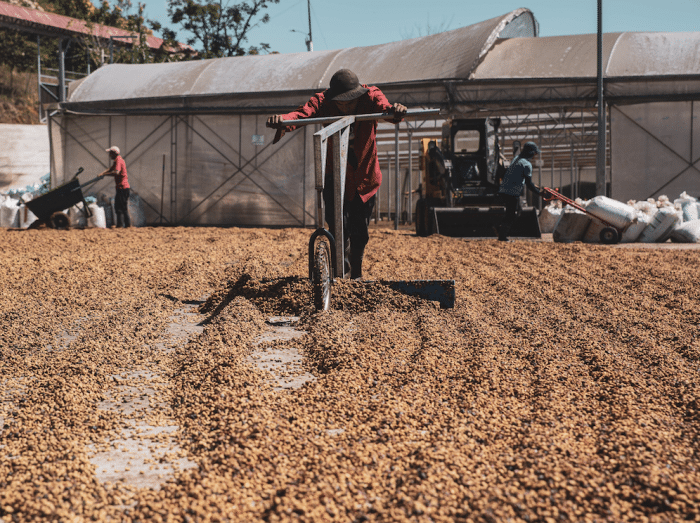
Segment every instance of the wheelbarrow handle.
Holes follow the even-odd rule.
[[[73,177],[72,179],[76,179],[84,170],[84,168],[83,167],[79,167],[78,171],[76,173]]]
[[[105,177],[101,176],[98,176],[81,185],[81,189],[93,184],[94,183],[103,179]]]

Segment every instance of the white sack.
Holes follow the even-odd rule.
[[[670,239],[671,235],[676,228],[680,226],[683,222],[683,214],[682,210],[673,207],[675,214],[677,218],[676,222],[656,241],[662,243]]]
[[[623,229],[630,225],[636,217],[636,213],[634,207],[602,195],[591,199],[585,209],[594,216],[606,221],[619,229]]]
[[[568,207],[562,215],[553,233],[553,241],[566,243],[578,241],[582,239],[591,220],[590,216],[578,210]]]
[[[18,200],[11,198],[7,198],[0,205],[0,227],[5,228],[19,228],[19,207],[17,206]]]
[[[92,214],[87,220],[87,227],[94,228],[106,228],[106,219],[105,212],[103,207],[96,203],[92,203],[88,205],[88,207]]]
[[[700,243],[700,218],[695,220],[686,222],[675,227],[671,233],[671,237],[672,241],[683,243]]]
[[[85,228],[87,225],[87,219],[83,210],[82,202],[70,207],[68,212],[70,224],[70,228]]]
[[[658,210],[651,222],[644,230],[637,241],[644,243],[652,243],[661,241],[663,237],[669,235],[675,225],[680,221],[679,217],[673,206],[669,207],[663,207]]]
[[[700,219],[700,204],[695,201],[686,201],[680,205],[681,207],[683,215],[683,221],[688,222]]]
[[[544,233],[552,233],[556,227],[563,214],[563,209],[556,205],[550,204],[541,210],[538,218],[541,232]]]
[[[653,217],[646,213],[640,210],[636,210],[636,218],[622,234],[621,243],[632,243],[637,241],[641,234],[648,225],[652,221]]]
[[[651,201],[636,202],[634,205],[634,208],[643,212],[649,216],[654,216],[658,210],[655,200],[650,199]]]

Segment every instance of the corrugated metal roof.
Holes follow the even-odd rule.
[[[356,72],[362,83],[380,84],[467,78],[475,66],[497,39],[498,35],[510,22],[521,16],[533,17],[528,9],[519,9],[505,15],[466,27],[438,34],[380,45],[319,52],[236,57],[186,62],[141,65],[119,64],[104,66],[80,82],[74,82],[69,93],[69,102],[84,102],[162,97],[309,90],[323,89],[328,86],[332,74],[339,69],[348,68]]]
[[[39,28],[46,32],[54,32],[58,34],[73,35],[93,35],[107,40],[112,36],[129,36],[137,33],[122,29],[93,23],[90,28],[85,21],[53,13],[45,12],[0,1],[0,20],[18,26]],[[148,46],[155,49],[160,48],[163,43],[162,39],[150,35],[146,37]]]

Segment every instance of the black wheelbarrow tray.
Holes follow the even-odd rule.
[[[85,200],[82,189],[101,179],[99,176],[83,185],[82,186],[76,176],[83,172],[82,166],[71,181],[59,186],[44,194],[25,203],[26,207],[38,218],[28,227],[33,229],[38,228],[40,225],[45,224],[52,228],[59,229],[67,229],[70,225],[70,221],[67,215],[63,211],[79,203],[83,202],[83,211],[86,217],[93,216]]]

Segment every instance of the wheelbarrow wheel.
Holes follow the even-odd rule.
[[[618,243],[620,239],[618,231],[612,227],[605,227],[600,231],[599,236],[601,243],[610,245]]]
[[[53,213],[49,219],[49,224],[51,228],[56,229],[62,230],[66,230],[70,228],[70,221],[67,215],[61,212]]]
[[[330,308],[331,296],[331,285],[332,281],[331,272],[331,257],[329,243],[324,240],[318,240],[314,249],[314,256],[312,272],[312,279],[314,306],[317,311],[325,311]]]

